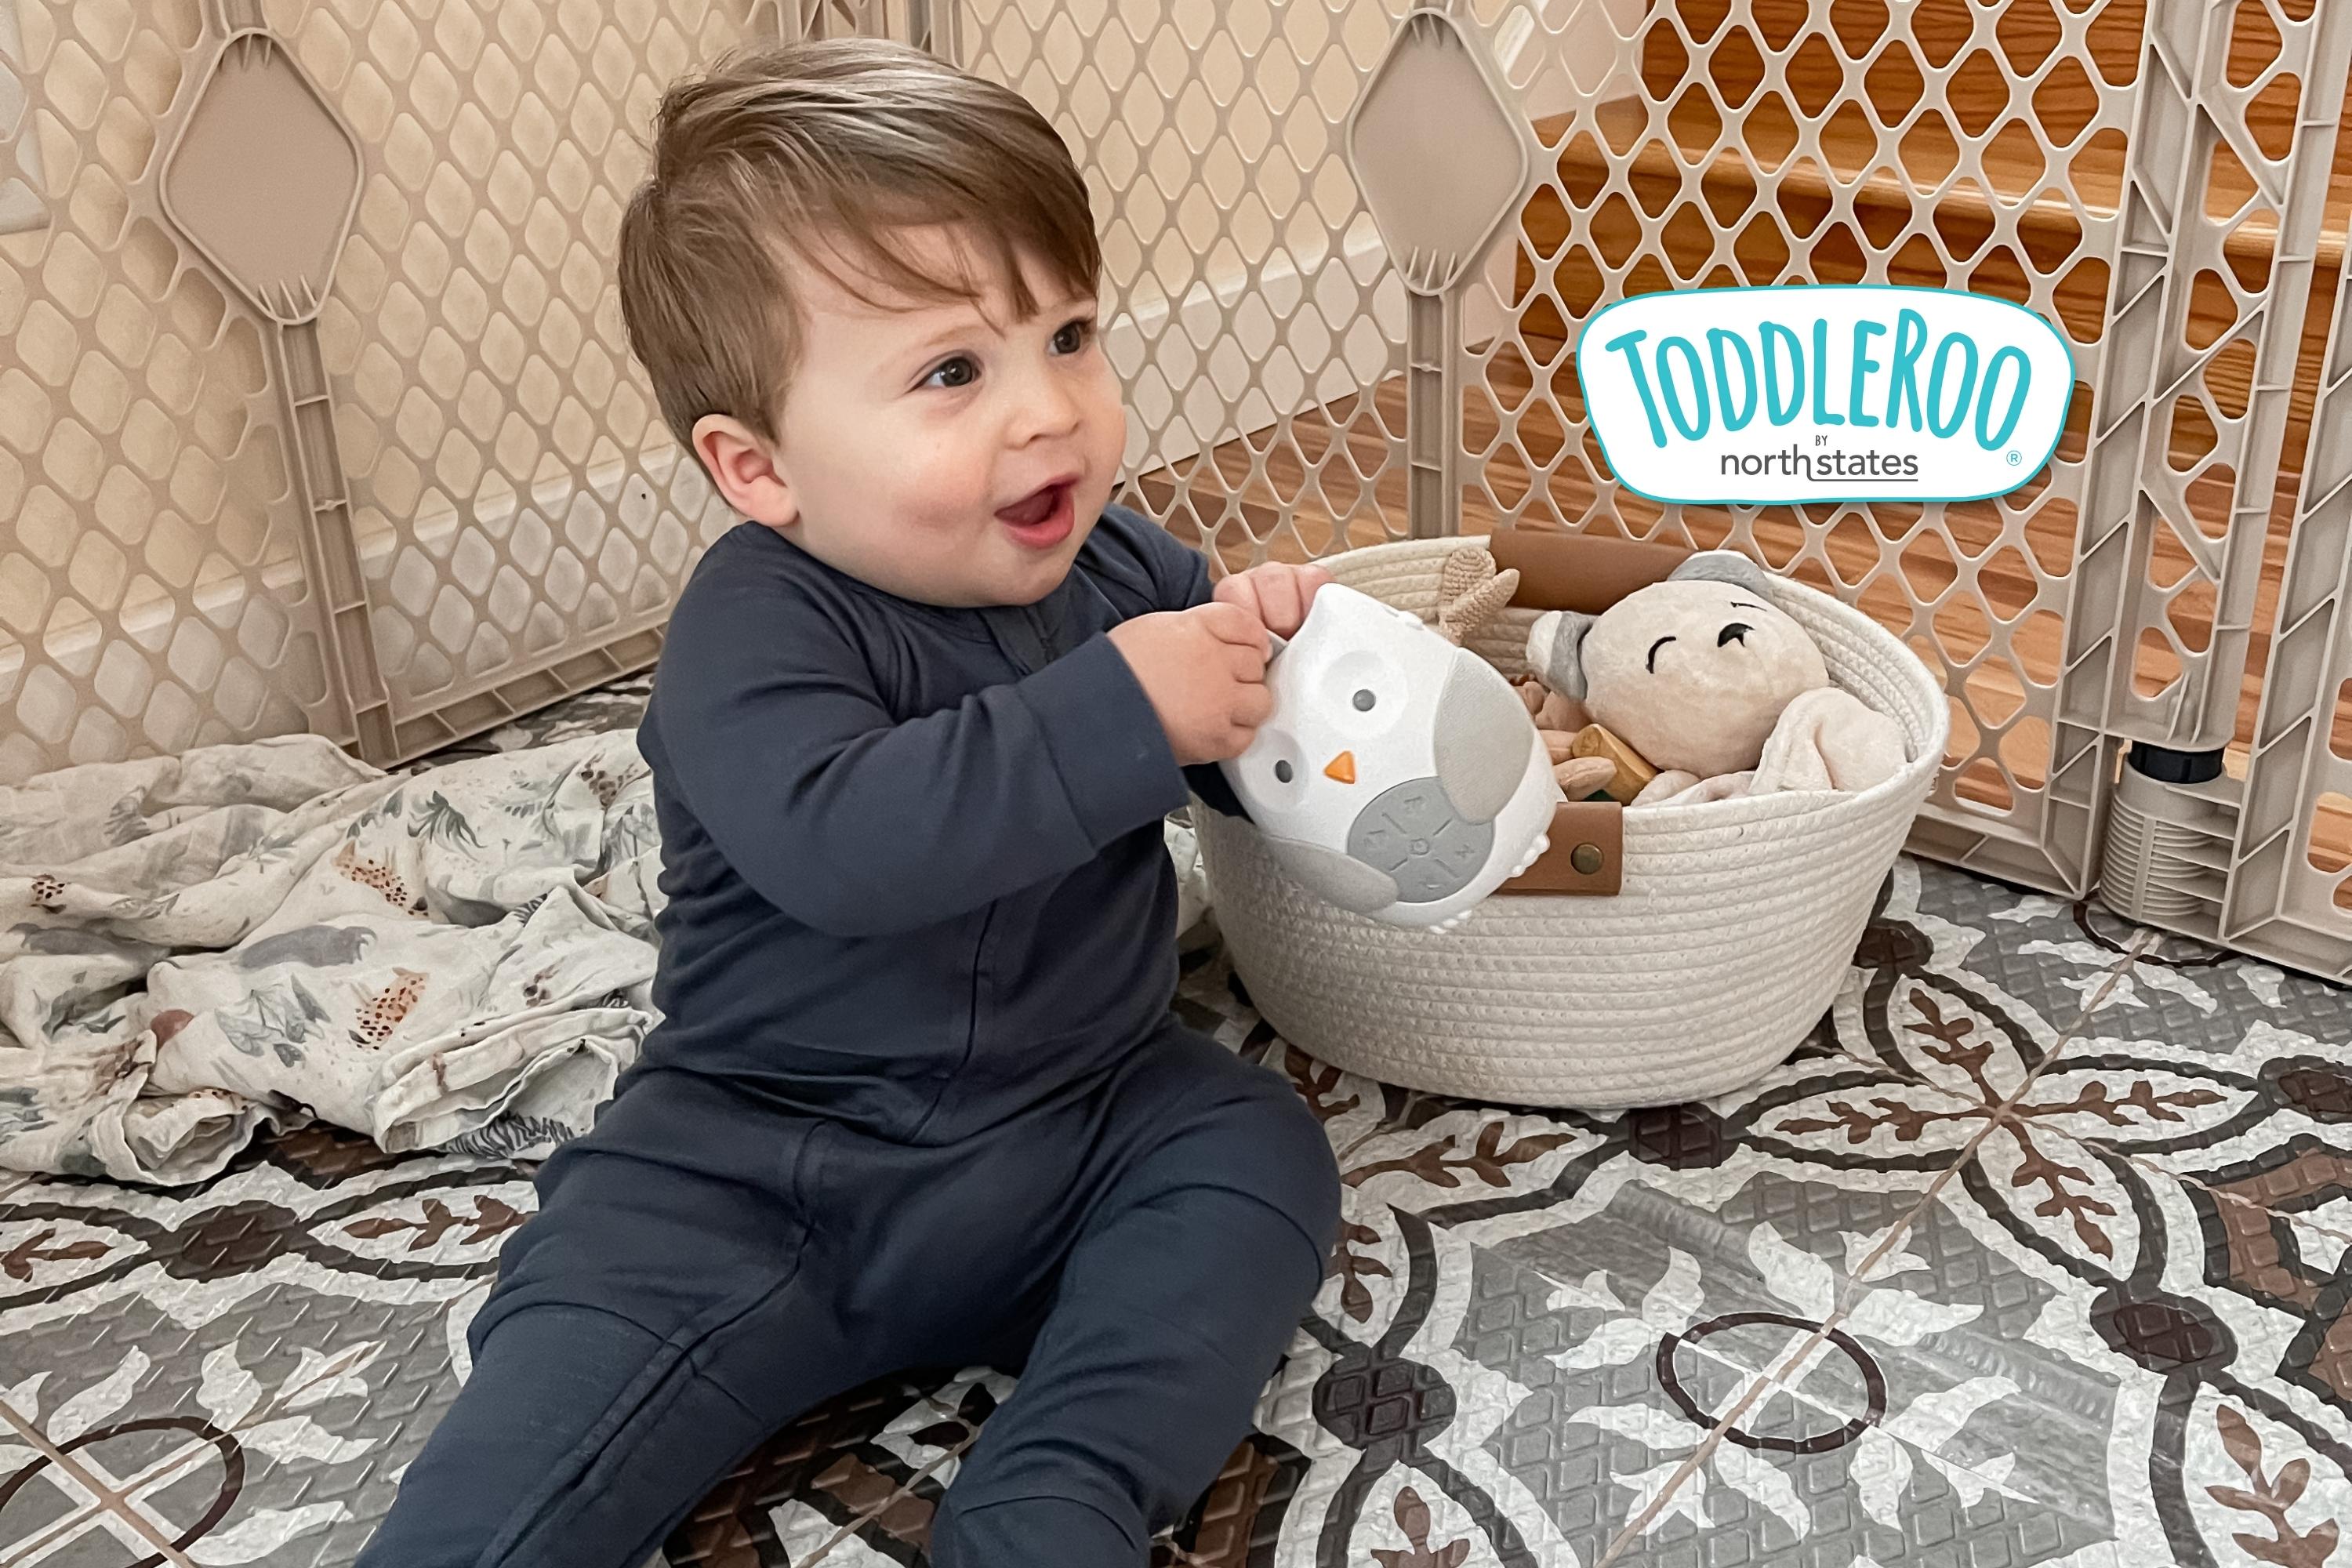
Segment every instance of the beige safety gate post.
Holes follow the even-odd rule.
[[[778,0],[779,5],[795,6],[797,14],[787,21],[789,37],[817,39],[835,37],[887,36],[884,0]]]
[[[2352,928],[2337,866],[2323,867],[2318,832],[2352,833],[2352,813],[2324,808],[2345,781],[2330,742],[2342,681],[2323,679],[2336,665],[2345,557],[2345,295],[2341,258],[2334,330],[2321,379],[2245,777],[2226,772],[2223,752],[2234,741],[2297,357],[2311,297],[2352,57],[2352,10],[2320,5],[2300,18],[2265,0],[2261,10],[2279,39],[2270,60],[2249,63],[2242,37],[2249,5],[2198,6],[2181,0],[2151,15],[2145,112],[2170,122],[2182,155],[2163,179],[2126,194],[2142,226],[2168,243],[2147,242],[2147,310],[2126,339],[2135,353],[2127,424],[2109,437],[2138,458],[2129,474],[2111,468],[2103,508],[2086,511],[2084,554],[2115,626],[2104,729],[2137,743],[2116,782],[2099,887],[2101,900],[2131,917],[2326,973],[2352,973]],[[2249,228],[2271,236],[2268,271],[2250,283],[2224,247]],[[2285,142],[2262,145],[2252,110],[2263,97],[2293,106]],[[2194,647],[2173,607],[2196,595],[2211,604],[2209,641]],[[2210,431],[2210,449],[2184,468],[2178,448],[2181,426]]]
[[[2300,20],[2273,0],[2256,0],[2281,40],[2273,58],[2232,80],[2233,43],[2251,8],[2207,0],[2158,0],[2147,15],[2134,150],[2124,194],[2115,308],[2092,444],[2102,455],[2085,506],[2076,616],[2079,660],[2106,681],[2104,712],[2082,716],[2114,734],[2183,751],[2218,751],[2233,742],[2261,567],[2352,54],[2352,16],[2342,5],[2312,5]],[[2252,287],[2233,268],[2226,242],[2247,229],[2271,237],[2267,273]],[[2184,595],[2210,607],[2207,644],[2197,647],[2168,612]],[[2290,110],[2286,142],[2266,148],[2253,110],[2263,103]],[[2206,444],[2183,468],[2182,442]],[[2228,321],[2200,321],[2226,308]]]
[[[1413,537],[1448,536],[1460,531],[1460,494],[1455,470],[1461,448],[1460,398],[1463,301],[1459,285],[1472,274],[1496,234],[1528,195],[1533,135],[1496,76],[1486,43],[1465,26],[1462,0],[1410,12],[1361,89],[1346,130],[1349,164],[1410,295],[1406,316],[1408,517]]]
[[[952,63],[961,58],[958,0],[903,0],[907,42]]]
[[[952,62],[961,57],[958,0],[772,0],[772,28],[778,37],[796,39],[861,36],[897,39]]]
[[[2325,849],[2323,835],[2342,846],[2352,834],[2352,737],[2342,726],[2347,695],[2352,695],[2352,268],[2344,268],[2339,282],[2245,779],[2218,773],[2198,782],[2165,783],[2126,768],[2116,796],[2101,890],[2102,899],[2137,918],[2294,966],[2342,979],[2352,976],[2352,854]]]
[[[2340,270],[2334,319],[2280,598],[2241,814],[2227,866],[2218,936],[2221,942],[2339,978],[2352,978],[2352,879],[2345,858],[2316,850],[2321,826],[2332,826],[2339,845],[2352,829],[2352,742],[2340,718],[2352,677],[2352,266]],[[2192,859],[2191,875],[2206,868]]]
[[[318,319],[358,205],[362,156],[354,132],[268,27],[257,0],[206,0],[206,47],[195,68],[201,83],[166,144],[156,185],[162,211],[184,237],[269,324],[269,360],[291,453],[291,481],[301,506],[304,568],[325,616],[322,643],[337,721],[328,733],[373,763],[394,761],[397,746],[356,547],[329,379],[320,348]]]

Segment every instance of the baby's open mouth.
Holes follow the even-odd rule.
[[[996,515],[1003,521],[1016,528],[1031,528],[1046,521],[1059,506],[1071,486],[1066,481],[1058,481],[1041,488],[1013,505],[1000,510]]]
[[[1017,542],[1033,549],[1048,549],[1066,540],[1074,527],[1073,497],[1076,479],[1063,479],[1045,485],[1013,505],[999,510],[995,515],[1009,530]]]

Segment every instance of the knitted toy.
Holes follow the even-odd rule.
[[[1492,553],[1477,546],[1465,546],[1450,553],[1440,571],[1438,630],[1458,647],[1508,605],[1518,586],[1521,574],[1516,570],[1499,571]],[[1581,800],[1604,790],[1618,770],[1612,762],[1574,752],[1575,733],[1587,726],[1580,706],[1562,695],[1548,692],[1531,678],[1517,687],[1544,743],[1557,783],[1568,800]]]
[[[1864,790],[1895,775],[1906,762],[1900,727],[1832,683],[1821,650],[1802,626],[1769,601],[1766,574],[1744,556],[1719,551],[1693,556],[1661,583],[1638,590],[1598,616],[1556,611],[1539,617],[1528,633],[1527,662],[1548,692],[1579,703],[1592,722],[1570,745],[1570,752],[1611,758],[1611,792],[1633,804],[1686,803],[1786,790]]]

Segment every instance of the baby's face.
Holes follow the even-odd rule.
[[[1037,312],[1019,320],[1002,288],[981,304],[909,300],[872,282],[860,285],[877,302],[862,300],[812,268],[802,268],[804,345],[780,420],[776,461],[798,514],[786,534],[826,563],[902,597],[942,605],[1024,605],[1039,600],[1061,582],[1111,494],[1125,444],[1125,417],[1116,378],[1097,341],[1096,300],[1072,297],[1042,268],[1026,272]],[[950,234],[919,235],[918,244],[953,245]]]

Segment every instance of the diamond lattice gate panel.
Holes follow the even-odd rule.
[[[353,234],[318,324],[359,560],[401,756],[647,659],[687,569],[730,517],[667,436],[627,352],[613,281],[614,242],[624,202],[645,167],[640,140],[664,83],[747,37],[755,8],[741,0],[624,0],[599,5],[456,0],[430,7],[286,1],[268,5],[270,22],[372,149]]]
[[[1271,555],[1293,559],[1402,535],[1407,527],[1403,483],[1406,296],[1345,159],[1345,128],[1367,74],[1386,50],[1406,7],[1389,0],[965,0],[958,26],[967,67],[1023,91],[1055,121],[1087,174],[1107,253],[1107,347],[1129,390],[1130,498],[1232,566]]]
[[[731,46],[765,37],[871,32],[916,41],[1020,89],[1062,127],[1093,188],[1108,264],[1107,347],[1129,387],[1128,496],[1228,567],[1419,534],[1525,526],[1731,546],[1861,605],[1945,672],[1956,718],[1946,774],[1916,844],[1929,853],[2070,894],[2091,883],[2119,738],[2207,749],[2252,741],[2252,774],[2199,788],[2212,864],[2189,879],[2187,926],[2321,968],[2352,955],[2334,921],[2352,852],[2352,787],[2326,731],[2346,676],[2339,627],[2343,329],[2321,363],[2342,264],[2352,157],[2339,156],[2352,9],[2285,0],[0,0],[0,774],[310,726],[391,761],[649,658],[683,574],[728,517],[664,433],[625,348],[611,285],[611,242],[660,84]],[[1711,284],[1863,281],[1973,289],[2037,310],[2068,338],[2079,379],[2058,457],[2011,497],[1976,504],[1699,509],[1655,506],[1617,486],[1590,431],[1571,353],[1583,322],[1625,294]],[[2277,586],[2280,689],[2253,724],[2272,587]]]
[[[163,125],[193,95],[192,57],[205,36],[196,5],[89,4],[16,5],[26,105],[13,166],[39,165],[47,197],[36,226],[0,238],[0,777],[13,782],[47,767],[339,721],[319,635],[318,601],[304,573],[265,326],[168,228],[149,185]]]
[[[626,353],[611,281],[612,240],[659,86],[690,66],[774,26],[768,0],[618,0],[614,4],[258,0],[36,0],[18,15],[30,132],[48,194],[43,226],[0,238],[0,326],[14,344],[0,381],[0,775],[308,726],[353,743],[376,761],[403,757],[649,658],[683,573],[727,519],[691,465],[680,464]]]
[[[1949,765],[1917,844],[1939,857],[2072,894],[2089,886],[2114,734],[2217,748],[2233,737],[2265,533],[2273,531],[2282,448],[2299,453],[2310,393],[2294,381],[2313,285],[2342,250],[2343,202],[2327,200],[2352,35],[2352,15],[2268,0],[2213,4],[1806,5],[1798,0],[1704,0],[1636,9],[1617,69],[1639,87],[1534,121],[1549,152],[1513,259],[1472,287],[1514,328],[1469,345],[1465,393],[1465,514],[1733,546],[1859,603],[1946,671],[1955,711]],[[1566,347],[1595,310],[1621,295],[1672,287],[1806,281],[1892,283],[1973,289],[2035,309],[2068,337],[2080,377],[2067,437],[2049,468],[1997,503],[1723,510],[1659,508],[1616,489],[1586,426]],[[1517,76],[1529,94],[1566,100],[1590,57],[1559,44],[1521,52]]]
[[[1956,711],[1952,753],[1918,843],[1929,853],[2070,894],[2087,888],[2117,733],[2197,745],[2228,741],[2283,445],[2299,450],[2309,395],[2294,382],[2307,297],[2342,229],[2326,205],[2352,20],[2292,0],[1879,5],[1871,0],[1464,0],[1415,13],[1342,1],[1282,6],[1273,26],[1243,5],[965,5],[969,63],[1024,89],[1061,122],[1090,171],[1114,238],[1114,289],[1134,380],[1136,486],[1150,510],[1232,564],[1417,532],[1517,527],[1590,530],[1739,550],[1862,605],[1946,672]],[[1627,293],[1717,284],[1867,281],[1975,289],[2039,310],[2067,336],[2080,377],[2065,439],[2051,466],[2003,500],[1960,504],[1705,509],[1656,506],[1617,487],[1586,421],[1570,350],[1584,321]],[[1497,97],[1533,159],[1512,217],[1456,281],[1435,275],[1448,245],[1475,248],[1486,231],[1470,200],[1520,148],[1483,130]],[[1357,268],[1370,289],[1292,291],[1364,247],[1396,268]],[[1298,353],[1350,329],[1388,353],[1379,365]],[[1408,70],[1423,134],[1379,112],[1400,68]]]
[[[2138,13],[2110,4],[2070,12],[2029,2],[1993,12],[1959,4],[1810,6],[1798,0],[1721,0],[1645,10],[1626,40],[1631,90],[1538,121],[1547,154],[1513,261],[1475,284],[1511,329],[1471,348],[1464,426],[1480,470],[1465,487],[1465,508],[1523,525],[1593,529],[1736,549],[1861,605],[1946,673],[1955,712],[1948,769],[1920,837],[1931,852],[2037,884],[2079,892],[2087,878],[2105,756],[2096,726],[2075,720],[2077,674],[2064,654],[2082,496],[2099,455],[2084,439],[2105,342],[2117,238],[2112,193],[2127,163]],[[2017,493],[1996,501],[1712,509],[1661,507],[1615,487],[1592,437],[1569,352],[1582,322],[1612,300],[1660,288],[1865,281],[1970,289],[2027,305],[2061,327],[2082,382],[2057,458]],[[1570,75],[1575,58],[1553,44],[1521,67],[1530,87]]]

